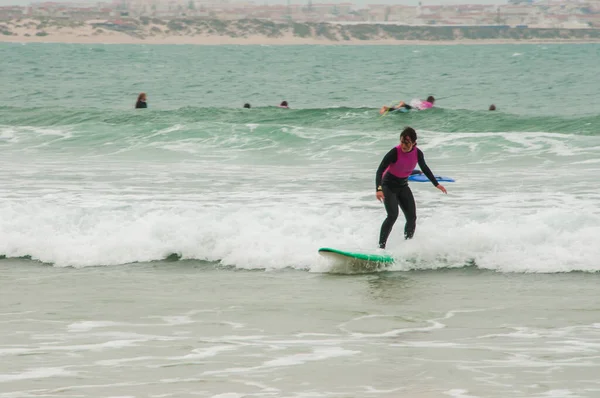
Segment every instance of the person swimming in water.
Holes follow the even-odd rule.
[[[248,103],[245,103],[243,107],[244,108],[250,109],[251,107],[252,106]]]
[[[288,102],[286,101],[282,101],[278,107],[281,108],[289,109]]]
[[[489,111],[494,111],[496,110],[496,106],[493,104],[489,106]]]
[[[380,110],[380,114],[384,114],[390,111],[402,110],[400,109],[409,110],[413,109],[422,110],[429,109],[433,107],[436,99],[432,96],[428,96],[426,100],[416,100],[412,102],[412,106],[402,101],[396,106],[394,107],[383,106]]]
[[[135,107],[136,109],[141,108],[147,108],[147,98],[145,93],[140,93],[137,99],[137,101]]]
[[[413,172],[417,164],[423,172],[437,189],[446,194],[446,189],[437,180],[425,162],[423,152],[416,147],[417,133],[412,127],[405,127],[400,136],[400,145],[393,148],[385,155],[376,172],[376,197],[379,201],[384,203],[387,215],[381,227],[379,242],[379,248],[385,249],[388,238],[398,217],[400,207],[406,219],[404,231],[405,239],[412,239],[416,228],[416,207],[414,197],[408,183],[408,178]]]

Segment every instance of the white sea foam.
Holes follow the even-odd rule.
[[[81,321],[68,325],[67,328],[69,332],[87,332],[92,330],[92,329],[108,327],[119,325],[120,324],[112,321]]]
[[[14,162],[4,161],[0,176],[6,200],[0,203],[0,253],[8,257],[27,257],[61,266],[115,265],[164,259],[174,253],[184,259],[197,259],[245,269],[278,269],[290,267],[318,272],[331,272],[333,266],[316,253],[323,246],[352,250],[372,251],[376,247],[380,225],[385,217],[384,209],[374,198],[372,188],[375,167],[392,140],[348,130],[318,135],[315,131],[290,127],[287,132],[306,143],[288,154],[294,161],[247,165],[268,145],[278,145],[274,136],[255,137],[246,130],[226,139],[212,133],[199,138],[175,139],[162,143],[201,152],[201,158],[178,163],[117,162],[93,155],[93,161],[49,158],[24,170]],[[593,239],[600,234],[599,194],[590,188],[596,179],[596,137],[543,133],[444,133],[421,131],[420,140],[433,172],[454,177],[458,182],[446,184],[450,194],[442,195],[428,183],[412,184],[418,207],[417,233],[412,241],[402,240],[403,219],[401,214],[389,240],[388,251],[396,257],[395,270],[459,267],[473,263],[482,268],[506,272],[599,271],[600,246]],[[69,133],[59,129],[43,131],[31,128],[30,132],[67,137]],[[165,137],[184,128],[179,124],[160,131]],[[228,151],[204,153],[210,148],[227,147],[230,139],[233,146]],[[144,138],[132,137],[130,145],[138,147]],[[159,143],[150,139],[146,148]],[[571,161],[581,162],[572,169]]]
[[[24,380],[31,380],[46,378],[72,376],[77,374],[71,371],[66,370],[66,368],[62,367],[52,367],[50,368],[40,368],[28,369],[20,373],[4,374],[0,374],[0,383]]]
[[[190,209],[191,204],[165,206],[160,203],[127,206],[67,207],[51,202],[34,200],[0,204],[0,252],[9,257],[31,256],[35,259],[61,266],[113,265],[163,259],[172,253],[179,253],[183,258],[213,261],[242,268],[276,268],[290,267],[326,271],[328,266],[317,254],[317,249],[324,246],[371,251],[376,246],[379,227],[385,216],[383,208],[375,202],[354,198],[357,208],[339,203],[335,193],[327,199],[309,205],[311,193],[303,200],[301,195],[265,198],[269,205],[242,205],[230,194],[229,203],[219,206],[199,204]],[[452,192],[455,186],[447,185],[450,193],[447,197],[433,191],[430,186],[423,184],[413,188],[420,202],[417,232],[413,240],[405,242],[401,237],[403,221],[399,220],[390,238],[388,249],[398,260],[397,269],[449,267],[462,266],[473,259],[479,267],[503,271],[532,272],[597,271],[600,248],[594,240],[600,233],[600,217],[592,195],[589,199],[554,192],[524,193],[497,192],[494,196],[484,194],[477,197],[470,191]],[[73,327],[99,327],[93,324],[80,324]]]
[[[312,353],[304,353],[283,357],[268,361],[263,364],[264,367],[275,367],[299,365],[311,361],[317,361],[335,357],[356,355],[359,351],[343,349],[339,347],[323,347],[315,349]]]

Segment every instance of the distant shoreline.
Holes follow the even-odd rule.
[[[105,36],[85,37],[62,35],[58,36],[34,37],[12,37],[0,36],[0,43],[16,43],[77,44],[96,44],[117,45],[121,44],[134,45],[193,45],[206,46],[229,45],[266,45],[270,46],[285,45],[311,45],[334,46],[362,46],[369,45],[428,46],[441,45],[445,46],[458,45],[492,45],[515,44],[546,44],[550,45],[561,44],[598,44],[600,40],[495,40],[478,39],[474,40],[433,41],[415,40],[354,40],[341,42],[337,41],[295,38],[289,39],[249,38],[245,39],[215,36],[197,37],[179,37],[142,39]]]
[[[240,20],[230,21],[195,19],[180,19],[162,20],[154,18],[141,17],[116,21],[98,20],[80,21],[46,18],[29,18],[0,22],[0,42],[25,43],[120,44],[173,45],[474,45],[497,44],[583,44],[600,43],[600,29],[545,29],[513,28],[505,26],[400,26],[371,24],[353,25],[341,25],[325,23],[278,23],[262,20]]]

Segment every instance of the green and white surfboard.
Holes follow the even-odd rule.
[[[366,253],[345,251],[331,248],[321,248],[317,251],[323,256],[340,260],[356,260],[381,264],[389,264],[394,263],[394,259],[391,255],[383,253],[379,254]]]

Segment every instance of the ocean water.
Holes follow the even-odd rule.
[[[600,45],[382,46],[169,46],[126,45],[0,44],[0,398],[39,396],[84,397],[441,397],[600,397],[600,295],[597,288],[600,265],[600,189],[600,111],[598,70]],[[385,211],[375,197],[375,171],[384,154],[396,144],[404,126],[413,126],[428,164],[436,174],[454,177],[445,196],[428,183],[411,183],[419,210],[415,239],[403,241],[401,216],[387,244],[396,264],[369,274],[320,257],[316,249],[326,246],[352,250],[374,250]],[[436,95],[436,109],[380,117],[379,106]],[[149,109],[133,110],[138,92],[147,92]],[[282,99],[291,103],[289,111],[275,107]]]

